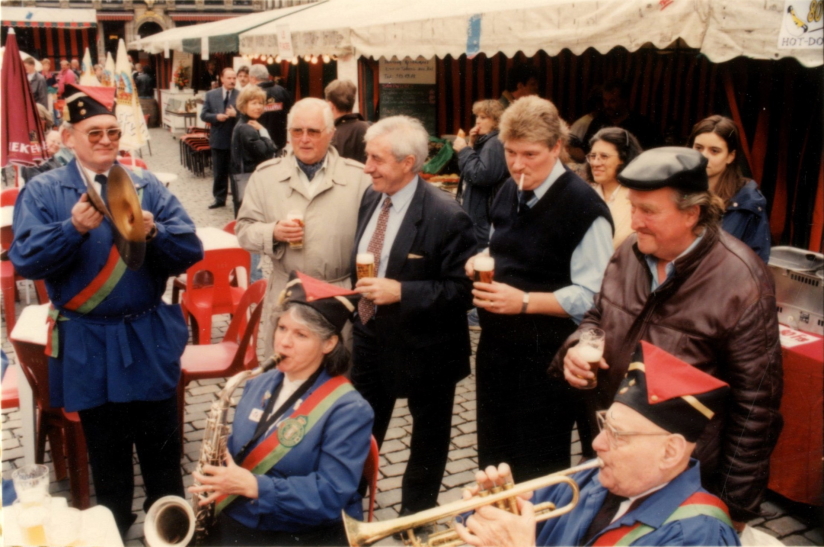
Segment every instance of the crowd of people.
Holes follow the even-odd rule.
[[[569,468],[571,431],[577,423],[586,458],[599,457],[599,467],[573,475],[582,492],[578,508],[558,519],[536,525],[531,501],[519,500],[520,516],[484,506],[457,530],[472,545],[607,545],[620,541],[659,545],[739,544],[736,532],[758,512],[769,476],[769,456],[781,430],[782,369],[764,197],[741,172],[738,129],[730,119],[715,115],[696,123],[686,147],[659,147],[653,124],[628,110],[624,85],[605,83],[590,115],[574,123],[575,137],[553,103],[537,96],[537,74],[530,67],[513,66],[504,96],[475,102],[476,125],[453,142],[462,176],[457,200],[418,176],[427,158],[429,136],[419,120],[403,115],[368,123],[354,111],[356,88],[350,81],[333,81],[320,98],[293,100],[261,64],[220,71],[220,85],[207,93],[200,118],[210,124],[214,200],[209,208],[224,207],[231,183],[239,244],[257,258],[265,254],[272,263],[263,312],[263,352],[283,357],[275,370],[248,383],[236,411],[225,465],[206,467],[193,490],[221,508],[212,544],[344,544],[341,512],[361,518],[359,481],[372,436],[382,445],[397,399],[407,399],[412,418],[408,463],[402,479],[401,516],[435,508],[449,452],[455,384],[470,375],[470,324],[474,308],[481,332],[476,357],[479,487],[492,487],[511,477],[520,482]],[[147,171],[133,177],[141,195],[147,248],[145,265],[136,270],[110,268],[113,228],[88,201],[87,183],[104,195],[121,136],[110,100],[61,76],[69,117],[59,136],[75,158],[33,178],[20,194],[14,217],[15,237],[9,256],[22,276],[45,280],[54,308],[51,325],[60,347],[49,357],[52,405],[81,413],[98,501],[112,510],[123,535],[133,522],[131,446],[136,444],[148,494],[144,507],[166,494],[183,495],[175,392],[187,330],[178,310],[160,300],[167,281],[201,258],[203,250],[184,207]],[[593,365],[579,349],[585,331],[605,331],[604,356]],[[553,486],[535,493],[534,501],[568,502],[569,492]],[[478,280],[476,264],[494,258],[494,279]],[[365,256],[374,269],[365,275],[358,266]]]

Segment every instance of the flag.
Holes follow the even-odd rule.
[[[115,64],[111,54],[111,52],[107,52],[107,57],[103,72],[103,78],[101,83],[105,86],[110,87],[114,86],[114,82]]]
[[[100,86],[101,82],[95,76],[89,48],[86,48],[81,67],[82,72],[78,83],[81,85],[90,86]]]
[[[118,47],[114,81],[116,89],[116,116],[120,124],[123,133],[120,142],[120,150],[136,150],[146,144],[149,139],[149,134],[135,88],[124,40],[120,38]]]

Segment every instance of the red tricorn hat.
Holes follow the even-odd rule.
[[[64,94],[67,114],[65,116],[66,121],[73,124],[97,115],[115,115],[115,88],[98,86],[83,86],[75,84],[66,84]]]
[[[706,426],[717,412],[722,409],[726,401],[729,388],[728,384],[692,366],[648,342],[641,341],[637,348],[627,373],[622,381],[614,401],[627,405],[667,431],[682,434],[689,442],[696,442]]]
[[[361,296],[359,293],[316,279],[297,271],[292,271],[286,286],[280,295],[278,305],[283,306],[287,303],[296,303],[312,307],[327,319],[339,334],[357,308],[357,303]]]

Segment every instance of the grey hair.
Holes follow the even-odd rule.
[[[428,155],[428,149],[429,137],[428,133],[419,120],[408,116],[399,115],[382,119],[371,126],[365,134],[364,140],[367,144],[374,139],[390,135],[389,143],[393,155],[398,163],[408,156],[413,156],[415,163],[412,171],[416,173],[420,171],[424,164]]]
[[[679,211],[684,211],[695,206],[699,207],[699,216],[694,230],[698,231],[706,227],[716,227],[719,225],[725,209],[723,200],[709,191],[705,191],[685,194],[673,188],[671,196]]]
[[[286,302],[281,309],[276,309],[272,323],[277,327],[280,317],[287,313],[291,313],[292,318],[297,322],[303,325],[325,342],[334,336],[338,336],[338,342],[334,349],[324,357],[323,364],[327,372],[332,376],[338,376],[348,371],[351,361],[351,355],[344,345],[341,333],[318,311],[310,306],[295,302]]]
[[[304,98],[295,103],[288,114],[287,121],[287,128],[291,129],[294,116],[298,113],[310,110],[318,110],[321,112],[327,131],[334,131],[334,117],[331,109],[329,105],[326,101],[316,98]]]
[[[249,69],[249,75],[259,81],[268,81],[269,77],[269,73],[267,69],[264,65],[260,64],[253,64]]]

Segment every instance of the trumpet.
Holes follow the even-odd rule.
[[[354,519],[343,512],[343,520],[350,547],[358,547],[371,544],[395,533],[406,532],[405,544],[417,547],[453,547],[464,544],[450,521],[448,529],[432,533],[423,543],[414,533],[414,528],[430,524],[471,511],[483,506],[494,505],[502,509],[518,514],[516,496],[542,488],[557,484],[567,484],[572,492],[572,500],[558,509],[551,501],[535,505],[536,523],[561,516],[573,510],[579,501],[579,489],[577,483],[568,476],[582,471],[602,467],[603,463],[599,457],[595,459],[574,467],[518,484],[509,483],[483,492],[468,500],[461,500],[414,514],[382,522],[366,523]]]

